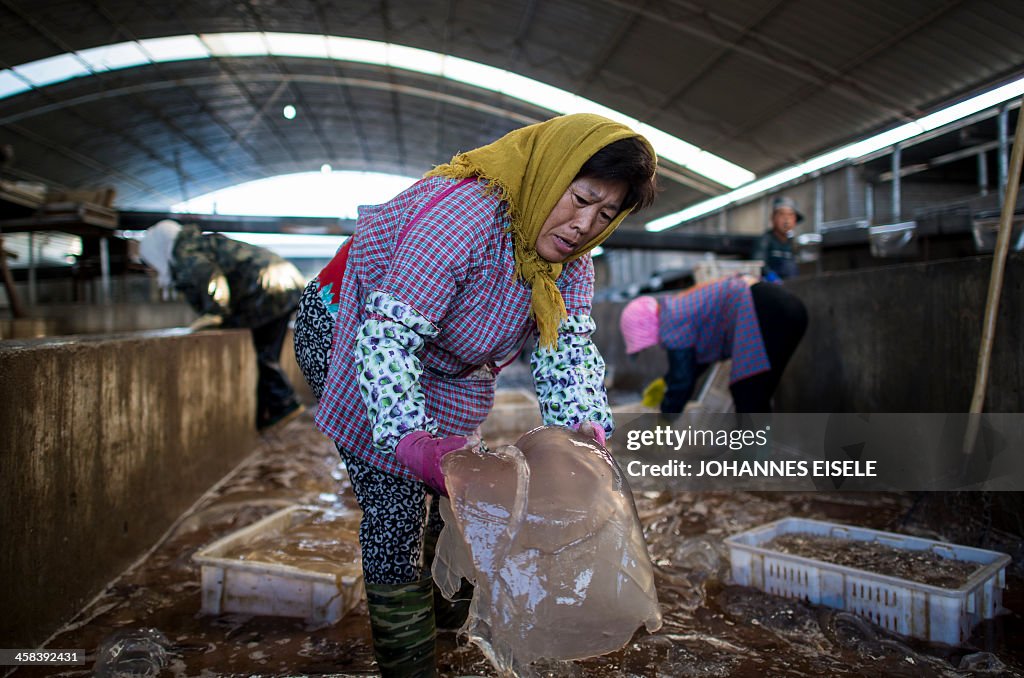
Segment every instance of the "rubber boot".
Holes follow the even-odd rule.
[[[455,593],[455,600],[450,601],[445,598],[435,583],[433,587],[433,596],[437,631],[458,631],[465,623],[468,617],[474,589],[473,585],[463,578],[460,589]]]
[[[456,631],[462,627],[468,616],[474,588],[467,580],[462,579],[460,588],[456,593],[455,600],[450,601],[444,597],[436,583],[433,586],[433,596],[436,627],[437,631]],[[428,529],[425,535],[423,549],[423,558],[426,577],[430,577],[432,565],[436,551],[436,545],[439,537],[438,533]]]
[[[373,640],[374,652],[383,678],[428,678],[436,676],[436,630],[433,609],[433,582],[429,578],[406,584],[365,584]]]

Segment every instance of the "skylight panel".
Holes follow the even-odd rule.
[[[320,170],[280,175],[251,181],[228,187],[173,205],[172,211],[196,213],[211,213],[235,215],[284,216],[309,216],[343,218],[357,218],[359,205],[384,202],[416,182],[415,178],[384,173],[341,171],[324,172]]]
[[[499,88],[503,93],[508,84],[505,80],[516,81],[522,83],[535,83],[528,78],[508,73],[487,65],[452,56],[446,56],[444,59],[442,72],[445,77],[461,82],[478,86],[484,86],[491,89]]]
[[[394,44],[389,44],[387,50],[387,65],[396,68],[408,70],[439,76],[443,75],[444,67],[444,58],[441,54]]]
[[[844,147],[848,158],[859,157],[880,149],[885,148],[906,140],[924,131],[919,123],[911,122]]]
[[[324,59],[329,57],[326,39],[322,35],[285,33],[265,33],[270,52],[273,55]]]
[[[701,149],[690,143],[648,126],[643,126],[647,128],[642,133],[655,148],[659,154],[669,158],[674,162],[685,167],[696,160]]]
[[[720,183],[731,188],[740,186],[754,179],[755,175],[750,171],[707,151],[701,150],[693,160],[688,163],[685,167],[698,174],[713,178]]]
[[[126,68],[149,63],[209,57],[239,57],[272,55],[340,60],[378,65],[443,77],[515,98],[559,114],[593,112],[627,124],[648,138],[661,158],[690,169],[728,187],[734,187],[755,177],[751,172],[605,106],[567,91],[483,64],[420,49],[360,39],[309,34],[245,32],[174,36],[117,44],[85,50],[78,56],[69,53],[16,67],[15,71],[36,87],[96,72]],[[16,94],[27,88],[8,77],[0,92],[0,97]]]
[[[201,34],[200,38],[209,50],[212,56],[223,57],[239,57],[268,55],[269,50],[263,33],[218,33],[216,34]]]
[[[31,87],[24,79],[19,77],[10,69],[0,70],[0,98],[11,96],[31,89]]]
[[[800,177],[847,160],[853,160],[882,149],[890,147],[924,133],[967,117],[973,114],[1024,95],[1024,77],[1017,80],[913,121],[812,158],[806,161],[748,183],[728,193],[706,200],[682,210],[648,222],[644,228],[649,231],[662,231],[682,223],[711,213],[741,200],[772,189]]]
[[[948,123],[956,121],[1011,99],[1015,99],[1024,95],[1024,78],[1016,81],[977,96],[926,116],[917,121],[925,131],[929,131]]]
[[[87,63],[94,73],[142,65],[152,63],[148,55],[143,51],[138,43],[132,41],[87,49],[77,52],[78,56]]]
[[[149,54],[155,63],[206,58],[210,58],[210,52],[197,35],[183,35],[167,37],[146,39],[139,41],[140,46]]]
[[[90,74],[88,69],[77,56],[71,53],[57,55],[14,67],[13,71],[24,78],[33,86],[39,87]]]
[[[380,42],[360,39],[335,36],[328,36],[327,43],[329,56],[333,59],[378,65],[387,65],[389,44]]]

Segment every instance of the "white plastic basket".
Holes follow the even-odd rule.
[[[361,563],[359,559],[347,564],[339,564],[338,573],[319,572],[288,565],[241,560],[224,556],[237,546],[251,542],[267,534],[282,533],[313,512],[327,513],[323,508],[292,506],[276,512],[197,551],[192,559],[201,566],[202,588],[202,613],[207,614],[236,613],[304,618],[308,622],[333,624],[358,604],[363,594]]]
[[[899,634],[954,645],[967,641],[974,626],[983,619],[993,618],[1001,609],[1002,590],[1005,586],[1005,569],[1012,559],[1006,554],[892,533],[802,518],[785,518],[732,536],[724,540],[730,551],[732,579],[738,584],[757,588],[772,594],[848,611],[862,616],[882,627]],[[870,541],[903,550],[927,550],[941,557],[982,564],[959,589],[949,589],[776,551],[762,547],[778,535],[804,533],[860,541]]]

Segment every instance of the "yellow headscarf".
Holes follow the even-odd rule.
[[[637,137],[649,148],[652,159],[657,157],[649,142],[626,126],[595,114],[570,114],[515,130],[491,144],[454,156],[449,163],[437,166],[425,175],[460,179],[477,176],[487,181],[489,191],[497,191],[508,205],[513,240],[516,275],[531,287],[533,313],[537,321],[542,347],[554,348],[557,341],[557,328],[567,314],[564,302],[555,283],[564,265],[546,262],[536,251],[535,245],[544,222],[586,161],[603,147],[622,139]],[[618,226],[630,210],[623,210],[602,233],[566,261],[579,258],[604,241]]]

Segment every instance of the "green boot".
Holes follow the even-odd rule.
[[[456,592],[455,600],[450,601],[444,597],[436,583],[433,587],[433,597],[436,626],[437,631],[457,631],[465,622],[468,616],[474,588],[467,580],[462,579],[460,589]],[[423,549],[424,573],[426,577],[430,577],[439,534],[428,529],[425,535]]]
[[[436,630],[433,609],[433,582],[429,578],[406,584],[365,584],[373,638],[374,652],[383,678],[424,678],[436,676]]]

